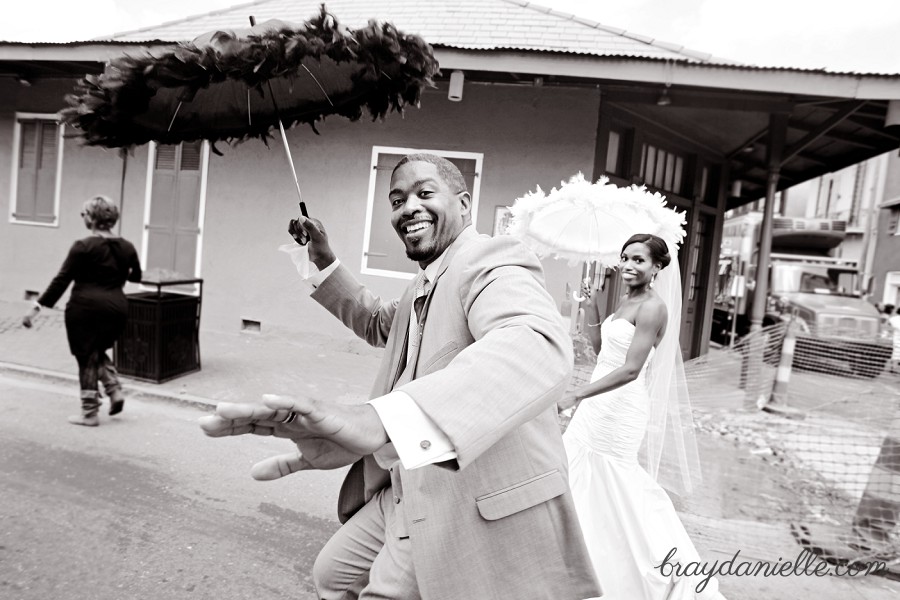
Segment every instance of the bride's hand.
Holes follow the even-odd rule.
[[[574,391],[565,394],[558,403],[558,411],[562,411],[574,407],[578,401]]]

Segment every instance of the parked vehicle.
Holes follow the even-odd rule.
[[[890,340],[883,334],[877,309],[861,296],[859,265],[854,261],[828,255],[846,236],[846,222],[839,220],[774,217],[771,261],[763,273],[769,279],[763,327],[792,319],[799,332],[794,356],[795,365],[812,368],[849,368],[854,374],[874,378],[882,372],[891,355]],[[725,344],[732,343],[749,332],[754,290],[760,274],[757,263],[762,213],[748,213],[725,222],[713,318],[712,340]]]

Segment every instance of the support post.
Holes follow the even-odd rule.
[[[767,149],[767,163],[768,167],[767,184],[763,220],[760,227],[761,231],[758,255],[756,284],[754,294],[751,318],[751,333],[761,329],[767,303],[769,271],[772,237],[772,224],[774,212],[775,197],[779,181],[786,134],[788,117],[784,114],[772,114],[770,118],[770,122]]]
[[[775,198],[779,181],[786,136],[788,118],[787,114],[770,114],[767,142],[767,162],[768,170],[766,194],[763,218],[760,228],[760,237],[757,258],[756,278],[752,305],[749,343],[746,349],[748,362],[745,407],[752,409],[757,409],[768,401],[768,395],[764,381],[763,360],[766,344],[766,337],[761,332],[767,305],[769,278],[769,265],[771,252],[772,232]]]

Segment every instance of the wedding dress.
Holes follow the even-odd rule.
[[[654,354],[652,349],[639,376],[633,381],[616,389],[583,400],[563,436],[569,462],[569,481],[587,547],[603,592],[603,600],[678,600],[720,598],[717,580],[711,577],[700,593],[695,590],[706,576],[679,577],[671,569],[659,568],[673,548],[677,548],[677,556],[669,559],[668,564],[702,562],[665,491],[638,462],[638,453],[647,428],[651,400],[647,390],[647,371]],[[627,320],[614,318],[615,314],[608,316],[601,327],[602,347],[591,379],[595,381],[623,365],[636,328]]]

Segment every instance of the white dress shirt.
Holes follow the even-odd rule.
[[[372,454],[381,468],[390,469],[398,459],[407,470],[453,459],[457,456],[449,439],[440,429],[419,407],[409,395],[401,391],[393,391],[386,395],[373,399],[368,402],[376,411],[391,442]],[[338,268],[340,262],[337,258],[331,265],[309,276],[306,281],[314,290]],[[446,251],[424,269],[427,280],[433,282],[446,255]],[[414,340],[418,335],[418,324],[415,312],[411,307],[408,327],[409,339]],[[413,350],[410,342],[407,349],[407,359]]]

